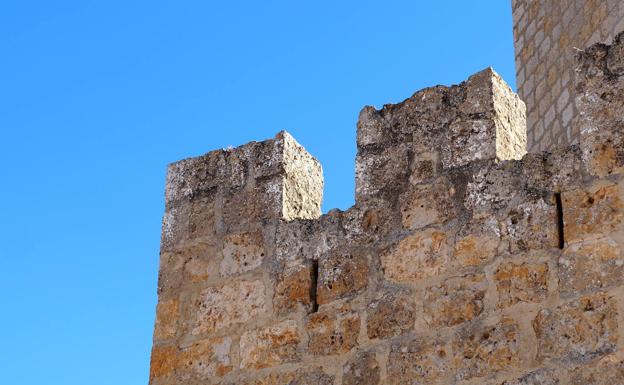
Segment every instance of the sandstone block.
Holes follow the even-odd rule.
[[[235,233],[226,235],[223,242],[222,258],[220,266],[220,272],[221,276],[229,276],[238,274],[253,270],[261,265],[265,256],[265,249],[263,235],[259,232],[247,232],[243,233]]]
[[[451,261],[451,254],[450,247],[447,236],[444,232],[432,229],[428,229],[414,233],[404,238],[381,254],[381,262],[385,277],[389,280],[400,283],[413,283],[417,280],[428,277],[437,276],[448,269]]]
[[[440,224],[453,217],[455,213],[453,199],[456,190],[444,179],[438,179],[434,183],[425,185],[416,186],[411,190],[404,194],[400,199],[402,222],[404,228],[410,230],[418,229],[433,224]]]
[[[470,274],[462,276],[450,278],[446,280],[440,285],[430,287],[426,291],[424,301],[424,310],[427,321],[432,327],[447,326],[453,326],[473,319],[481,314],[484,306],[483,301],[488,284],[484,274]]]
[[[258,369],[275,366],[285,363],[298,361],[300,357],[299,345],[302,340],[295,321],[291,320],[287,320],[273,326],[265,328],[248,331],[243,334],[240,341],[241,368],[253,368]]]
[[[310,315],[306,327],[309,336],[308,351],[313,355],[329,355],[346,353],[356,346],[360,328],[360,318],[358,314],[350,311],[346,308],[342,306],[337,309],[332,308],[316,313]]]
[[[199,341],[186,348],[182,349],[178,356],[177,373],[182,379],[194,378],[199,379],[207,379],[211,377],[221,377],[232,371],[233,367],[231,360],[231,349],[232,341],[230,337],[223,337],[221,338],[215,338]]]
[[[453,349],[453,365],[457,370],[456,375],[458,379],[467,379],[475,377],[481,377],[516,367],[520,362],[520,350],[519,341],[520,333],[518,324],[512,320],[506,318],[493,325],[471,324],[461,328],[455,335],[452,343]]]
[[[609,385],[624,384],[624,361],[614,355],[609,355],[601,359],[576,368],[570,373],[570,385]]]
[[[335,385],[334,377],[326,373],[320,368],[309,368],[283,372],[275,372],[267,375],[263,375],[258,378],[250,378],[233,382],[222,383],[219,385],[305,385]]]
[[[380,384],[380,369],[374,351],[360,352],[352,359],[343,366],[342,385],[376,385]]]
[[[612,352],[615,348],[618,336],[617,327],[617,309],[614,300],[605,294],[600,293],[584,297],[559,306],[552,310],[547,309],[541,310],[533,321],[533,328],[537,336],[538,348],[538,358],[552,358],[585,359]]]
[[[620,247],[613,241],[606,238],[569,245],[559,259],[558,264],[559,287],[563,296],[572,296],[581,293],[615,286],[624,283],[624,259]]]
[[[194,328],[191,332],[195,335],[207,333],[213,333],[234,325],[245,323],[265,313],[265,289],[264,284],[258,280],[256,281],[236,281],[220,286],[207,288],[201,292],[196,302],[196,319]]]
[[[576,189],[572,191],[562,193],[563,217],[565,229],[565,242],[572,243],[603,236],[607,234],[620,224],[624,215],[624,205],[620,197],[619,189],[617,185],[612,185],[600,186],[595,186],[590,189]]]
[[[501,233],[499,222],[494,218],[488,217],[486,218],[475,218],[464,227],[460,231],[456,239],[453,255],[454,259],[462,266],[478,266],[491,260],[496,256],[500,242]]]
[[[403,334],[412,330],[415,322],[415,306],[409,293],[388,291],[390,292],[383,293],[381,297],[369,304],[367,308],[367,334],[370,339],[379,338],[387,338],[397,336]]]
[[[161,252],[158,282],[158,290],[159,298],[163,300],[179,294],[179,290],[185,285],[205,281],[213,275],[213,265],[217,259],[218,252],[213,246],[204,243],[200,243],[169,252]]]
[[[399,342],[392,343],[387,365],[387,375],[388,383],[397,385],[428,384],[444,383],[442,380],[448,377],[448,373],[450,366],[448,361],[450,355],[445,345],[441,340],[434,338],[430,338],[418,337]]]
[[[277,280],[274,297],[274,305],[277,310],[281,314],[294,310],[297,304],[301,304],[308,308],[311,304],[312,276],[311,263],[307,263],[287,268],[280,274]]]
[[[158,302],[156,313],[156,319],[154,333],[154,341],[163,340],[168,340],[175,337],[178,329],[178,322],[180,315],[180,304],[178,298]]]
[[[557,214],[554,202],[547,202],[542,198],[534,200],[529,200],[516,206],[508,211],[506,219],[504,223],[503,238],[509,241],[510,245],[510,251],[513,252],[557,248],[559,243],[557,223]]]
[[[319,259],[319,273],[317,285],[317,300],[320,305],[329,303],[337,299],[352,295],[364,289],[368,284],[368,277],[369,269],[367,256],[363,255],[361,251],[345,250],[344,252],[336,251],[331,252]]]
[[[157,379],[163,378],[169,378],[175,374],[175,371],[178,364],[178,358],[179,350],[174,346],[169,345],[165,346],[154,346],[152,349],[150,364],[150,383]]]
[[[513,305],[519,302],[540,302],[547,298],[548,290],[548,275],[549,269],[547,263],[520,263],[508,262],[500,265],[494,273],[494,277],[499,297],[498,307],[502,308]]]

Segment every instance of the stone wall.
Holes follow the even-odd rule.
[[[551,152],[525,155],[525,106],[492,69],[483,70],[458,86],[426,88],[399,104],[361,110],[357,130],[356,205],[345,211],[334,210],[320,216],[322,181],[320,164],[285,132],[268,141],[213,152],[169,166],[158,291],[159,297],[150,375],[150,385],[239,385],[472,384],[487,385],[624,384],[624,181],[624,36],[612,47],[596,46],[579,56],[577,91],[580,144]]]
[[[576,52],[598,42],[608,42],[620,31],[624,30],[624,2],[617,0],[512,0],[513,12],[517,90],[520,96],[527,104],[528,146],[529,152],[537,152],[578,143],[579,133],[571,121],[578,114],[574,102],[574,76],[572,69]]]

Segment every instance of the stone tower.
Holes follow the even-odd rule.
[[[574,57],[578,51],[598,42],[610,42],[617,32],[624,30],[624,1],[618,0],[512,0],[513,14],[517,89],[519,95],[527,105],[528,147],[529,152],[537,152],[578,143],[579,133],[572,122],[578,111],[574,102]]]

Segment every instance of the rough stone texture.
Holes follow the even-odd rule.
[[[574,66],[576,52],[598,42],[608,42],[624,29],[624,3],[617,0],[591,1],[564,0],[512,0],[516,70],[516,81],[518,93],[527,106],[528,149],[531,153],[562,147],[579,142],[580,132],[578,127],[572,123],[583,107],[575,103]],[[612,67],[617,70],[621,68],[615,59],[611,59]]]
[[[258,369],[277,365],[283,363],[292,362],[296,361],[300,358],[298,346],[301,341],[297,323],[291,320],[288,320],[267,328],[258,329],[246,332],[241,336],[240,343],[241,361],[240,368],[254,368]]]
[[[458,86],[425,88],[400,104],[362,110],[358,124],[356,204],[347,210],[319,214],[322,185],[320,165],[285,132],[274,139],[210,153],[170,165],[167,178],[156,317],[150,376],[150,385],[309,385],[396,384],[517,385],[622,384],[624,341],[623,177],[619,167],[624,144],[619,138],[624,107],[623,89],[624,51],[618,39],[614,46],[595,46],[579,55],[577,98],[582,116],[580,144],[556,151],[524,155],[524,106],[492,70],[482,71]]]
[[[548,289],[547,284],[549,268],[546,263],[534,264],[526,263],[518,264],[510,262],[501,264],[494,273],[494,278],[496,282],[499,298],[498,307],[506,307],[521,302],[538,302],[542,301],[546,298]]]
[[[380,384],[380,371],[375,352],[369,351],[371,352],[366,352],[356,355],[354,359],[348,362],[343,368],[342,385],[376,385]]]
[[[360,318],[358,313],[350,311],[347,308],[341,307],[337,309],[332,308],[316,313],[310,315],[306,328],[309,336],[308,351],[313,355],[330,355],[346,353],[357,345],[357,340],[360,329]]]
[[[537,353],[539,358],[564,358],[581,360],[591,358],[596,355],[609,353],[615,350],[618,337],[618,313],[614,299],[603,293],[581,298],[559,306],[554,309],[542,309],[533,322],[538,344]]]

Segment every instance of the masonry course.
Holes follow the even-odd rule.
[[[168,169],[158,288],[159,298],[150,373],[150,385],[236,384],[240,385],[467,384],[624,384],[624,221],[624,35],[619,35],[611,46],[598,44],[577,55],[574,95],[580,118],[575,123],[580,136],[578,144],[548,152],[526,154],[526,106],[491,68],[480,72],[458,85],[425,88],[399,104],[363,108],[357,124],[356,203],[346,211],[320,212],[323,182],[321,165],[285,131],[265,142],[252,142],[234,149],[220,150],[172,164]]]

